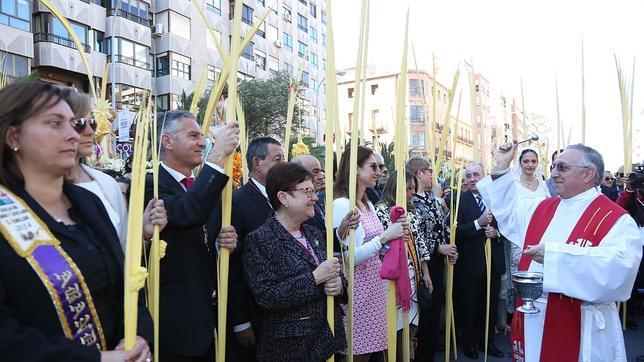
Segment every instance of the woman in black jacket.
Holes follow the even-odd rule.
[[[340,273],[340,265],[337,258],[326,259],[326,239],[318,229],[303,223],[315,215],[314,206],[317,198],[311,176],[301,165],[283,163],[272,167],[267,176],[267,191],[269,200],[275,211],[275,216],[270,218],[259,228],[247,236],[243,257],[245,277],[256,301],[262,310],[262,328],[259,338],[256,357],[258,361],[323,361],[346,347],[346,340],[339,305],[335,302],[335,330],[333,335],[327,321],[326,310],[326,297],[344,295],[346,281]]]
[[[140,297],[138,335],[135,347],[130,351],[123,351],[123,256],[116,232],[100,200],[90,192],[65,181],[63,176],[75,165],[79,136],[76,131],[77,121],[64,99],[71,90],[38,82],[19,82],[0,90],[0,237],[0,359],[9,361],[147,361],[150,357],[148,342],[152,336],[151,320]],[[153,210],[153,218],[160,216]]]

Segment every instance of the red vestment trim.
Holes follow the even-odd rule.
[[[544,329],[540,357],[540,361],[578,361],[581,339],[581,301],[558,293],[549,293],[545,316]],[[569,236],[565,243],[586,247],[593,247],[598,246],[617,220],[626,212],[604,195],[600,195],[587,207]],[[540,203],[532,217],[526,233],[525,247],[539,244],[561,200],[557,198],[549,198]],[[513,361],[524,361],[524,315],[518,311],[514,313],[512,333]],[[531,259],[523,254],[519,264],[518,271],[525,271],[529,269]]]

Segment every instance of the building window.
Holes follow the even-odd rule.
[[[279,59],[275,57],[271,56],[269,56],[268,61],[268,66],[269,70],[272,74],[276,74],[279,70]]]
[[[411,135],[411,146],[418,147],[424,147],[425,145],[425,134],[422,132],[412,132]]]
[[[297,25],[299,29],[305,32],[308,32],[308,22],[306,17],[301,14],[298,13],[297,21]]]
[[[266,53],[263,52],[259,50],[255,50],[255,60],[257,67],[261,68],[262,70],[266,70],[267,61],[266,57]]]
[[[190,40],[191,34],[191,28],[190,18],[181,15],[175,12],[171,11],[165,11],[160,13],[156,17],[156,22],[162,24],[168,32],[188,40]]]
[[[299,2],[303,4],[303,5],[307,5],[307,0],[299,0]]]
[[[322,69],[324,70],[328,69],[326,67],[326,60],[324,57],[322,60]]]
[[[283,64],[285,65],[285,69],[289,74],[293,74],[293,66],[290,64],[286,62]]]
[[[413,123],[423,123],[424,121],[424,114],[422,106],[418,105],[411,105],[410,108],[410,121]]]
[[[310,38],[312,42],[317,44],[318,40],[318,33],[316,28],[312,26],[311,26],[309,30]]]
[[[318,57],[316,53],[311,53],[310,60],[311,60],[311,64],[314,69],[318,69]]]
[[[371,94],[374,95],[375,95],[377,88],[378,90],[378,85],[376,84],[372,84],[371,87]]]
[[[110,8],[107,12],[107,16],[117,16],[125,18],[143,25],[149,26],[149,5],[145,1],[139,0],[111,0]]]
[[[311,85],[314,92],[317,97],[317,93],[319,90],[319,84],[317,80],[313,79],[311,79]]]
[[[249,42],[247,46],[244,49],[241,55],[243,57],[249,60],[254,60],[254,42]]]
[[[0,3],[0,24],[7,25],[27,32],[31,31],[30,27],[31,13],[30,2],[26,0],[2,0]]]
[[[265,21],[261,23],[257,30],[256,34],[261,37],[264,38],[266,38],[266,23]],[[256,17],[255,20],[257,21],[261,20],[260,19]]]
[[[93,51],[101,52],[102,53],[107,54],[105,47],[105,42],[104,33],[100,31],[94,29],[90,29],[88,33],[88,40],[89,45]]]
[[[354,90],[354,88],[348,88],[348,98],[353,98]]]
[[[321,12],[321,20],[323,24],[327,24],[327,16],[326,12],[322,11]]]
[[[38,13],[34,18],[34,42],[49,42],[75,49],[77,48],[70,35],[59,20],[49,13]],[[83,45],[84,51],[90,53],[90,47],[87,43],[87,26],[70,21],[72,28],[78,39]]]
[[[170,72],[170,63],[169,61],[170,57],[168,52],[156,56],[156,77],[165,76],[169,74]]]
[[[215,50],[216,48],[216,44],[215,40],[219,42],[221,42],[221,32],[215,29],[213,29],[214,34],[216,39],[213,39],[213,38],[209,31],[208,30],[208,34],[206,34],[207,40],[207,48],[210,49]]]
[[[301,85],[306,88],[310,87],[309,86],[309,73],[305,71],[303,71],[302,74]]]
[[[191,58],[175,53],[171,53],[171,75],[180,78],[188,80],[192,79],[191,78]]]
[[[308,48],[306,44],[300,41],[298,41],[298,56],[302,58],[306,57],[308,52],[307,49]]]
[[[8,83],[13,83],[16,79],[27,76],[29,73],[29,58],[18,55],[4,52],[0,50],[0,60],[2,60],[2,73],[7,77]]]
[[[208,11],[217,15],[221,16],[221,0],[205,0],[206,6],[207,11]]]
[[[283,44],[286,49],[290,52],[293,52],[293,48],[292,37],[291,35],[285,32],[283,34]]]
[[[242,7],[242,16],[241,21],[249,25],[252,25],[253,17],[253,15],[254,9],[244,4]]]
[[[283,6],[283,17],[284,21],[289,22],[293,21],[292,20],[292,12],[290,8],[286,6]]]
[[[124,84],[120,84],[116,83],[115,86],[115,104],[117,108],[123,109],[127,109],[131,111],[138,111],[140,105],[142,101],[146,96],[148,90],[141,88],[139,88]],[[112,90],[112,84],[108,84],[107,90],[106,94],[111,94]]]
[[[322,46],[326,46],[327,42],[327,39],[326,34],[321,34],[321,42]]]
[[[312,3],[309,3],[309,12],[312,17],[315,18],[317,17],[317,8],[316,4]]]
[[[271,41],[272,42],[276,41],[279,39],[278,34],[278,28],[272,25],[268,24],[266,29],[267,31],[267,40]]]
[[[210,65],[208,65],[207,70],[207,82],[209,86],[211,86],[217,82],[220,78],[222,70],[218,68]]]
[[[423,85],[421,80],[417,79],[409,79],[409,91],[410,97],[421,97],[423,88],[422,87]]]
[[[149,70],[151,69],[151,61],[148,47],[137,43],[135,43],[123,38],[116,38],[116,44],[115,61],[118,62]],[[106,38],[104,42],[107,46],[106,48],[108,56],[112,55],[111,45],[112,47],[112,37]],[[111,61],[111,58],[107,59]]]

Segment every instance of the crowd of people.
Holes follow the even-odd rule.
[[[431,362],[443,346],[446,265],[454,266],[454,304],[457,340],[467,358],[476,359],[485,348],[490,356],[502,357],[511,354],[515,360],[626,361],[615,302],[630,299],[638,274],[644,242],[642,170],[616,177],[606,171],[600,153],[585,145],[572,145],[553,154],[550,179],[545,180],[537,150],[510,143],[500,147],[493,170],[473,162],[464,169],[461,195],[435,182],[433,164],[422,156],[409,157],[404,169],[389,172],[380,153],[359,145],[355,165],[346,151],[340,156],[336,170],[324,170],[314,156],[302,155],[287,163],[281,142],[269,136],[252,139],[246,151],[250,179],[232,194],[231,226],[221,227],[221,193],[231,176],[224,173],[224,162],[239,146],[239,126],[232,122],[204,136],[194,114],[180,109],[157,116],[161,166],[158,172],[158,198],[153,197],[153,175],[147,177],[142,235],[146,248],[156,225],[167,245],[160,272],[159,340],[153,339],[152,322],[143,297],[139,298],[138,335],[134,349],[123,350],[123,253],[127,240],[128,205],[122,189],[114,179],[83,161],[92,153],[96,123],[92,117],[90,97],[72,89],[38,82],[19,82],[0,90],[0,232],[0,359],[15,361],[150,361],[153,343],[159,343],[159,361],[215,361],[215,336],[225,334],[227,361],[319,361],[351,354],[355,361],[384,361],[387,348],[387,281],[383,276],[392,265],[394,250],[400,250],[402,276],[395,280],[398,304],[398,360],[402,360],[403,311],[408,312],[412,360]],[[512,287],[511,274],[525,270],[543,272],[543,294],[535,303],[542,312],[531,315],[514,314],[511,324],[508,318],[521,302]],[[227,330],[216,333],[218,281],[216,259],[222,247],[231,250],[228,289]],[[352,350],[348,350],[348,252],[355,249],[352,337]],[[333,255],[327,255],[325,204],[332,203]],[[494,334],[510,332],[513,351],[503,351],[494,342]],[[333,172],[333,200],[325,195],[326,175]],[[327,297],[333,297],[334,327],[327,322]],[[397,187],[406,187],[406,205],[396,204]],[[457,221],[455,243],[450,243],[450,213]],[[213,141],[212,152],[205,153],[207,136]],[[397,184],[398,173],[404,173],[405,184]],[[349,183],[351,172],[356,171],[356,184]],[[355,192],[356,206],[351,205],[349,195]],[[490,245],[490,259],[486,260],[486,242]],[[353,233],[355,245],[348,247]]]

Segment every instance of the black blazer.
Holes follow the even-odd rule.
[[[220,193],[228,181],[229,177],[208,166],[204,166],[195,181],[194,185],[186,192],[179,183],[163,167],[159,167],[159,198],[163,200],[167,213],[168,224],[161,233],[160,238],[167,242],[166,252],[160,263],[160,291],[159,328],[160,350],[188,356],[203,355],[212,344],[215,325],[215,315],[212,305],[212,291],[216,283],[213,252],[207,247],[204,226],[213,210],[220,200]],[[152,174],[147,176],[146,183],[146,201],[153,197]]]
[[[459,255],[458,260],[455,266],[455,273],[462,275],[485,275],[485,243],[486,239],[484,229],[476,230],[474,223],[482,214],[473,194],[469,191],[463,191],[461,197],[458,212],[456,235],[456,242]],[[505,263],[503,243],[500,238],[491,239],[492,270],[500,274],[505,273]],[[493,220],[492,225],[498,229],[496,220]]]
[[[0,359],[10,361],[100,361],[100,353],[95,347],[88,347],[66,339],[57,314],[47,290],[27,261],[16,253],[4,238],[0,236]],[[123,255],[117,234],[101,201],[93,193],[70,183],[65,183],[63,190],[83,224],[93,231],[93,239],[104,252],[103,257],[111,259],[111,264],[118,268],[109,272],[118,277],[114,300],[100,300],[102,295],[92,293],[93,275],[84,275],[95,303],[114,303],[116,315],[102,315],[98,309],[99,319],[105,325],[110,317],[120,324],[117,335],[107,336],[108,349],[113,349],[123,336]],[[64,226],[57,222],[21,187],[12,187],[12,191],[22,198],[25,202],[39,217],[61,243],[63,249],[75,242],[74,235]],[[150,346],[153,342],[152,323],[142,292],[139,298],[138,334],[147,340]]]
[[[346,347],[346,340],[339,305],[336,298],[335,311],[335,337],[331,332],[326,315],[326,296],[322,285],[317,286],[312,273],[318,265],[308,253],[286,230],[273,216],[262,226],[247,236],[243,257],[244,275],[255,299],[262,309],[262,332],[259,337],[256,357],[258,361],[323,361]],[[317,228],[304,224],[301,228],[319,261],[326,260],[325,237]]]
[[[233,192],[232,201],[231,223],[235,228],[238,238],[237,248],[230,254],[229,269],[229,290],[227,314],[228,318],[227,327],[231,331],[234,326],[251,322],[257,336],[260,321],[259,316],[260,312],[258,307],[254,302],[243,275],[242,268],[242,255],[245,245],[244,241],[247,235],[263,224],[273,213],[272,209],[267,200],[255,186],[250,183],[254,182],[250,180],[246,184]],[[214,243],[221,227],[221,209],[217,208],[211,217],[208,226],[210,242]]]

